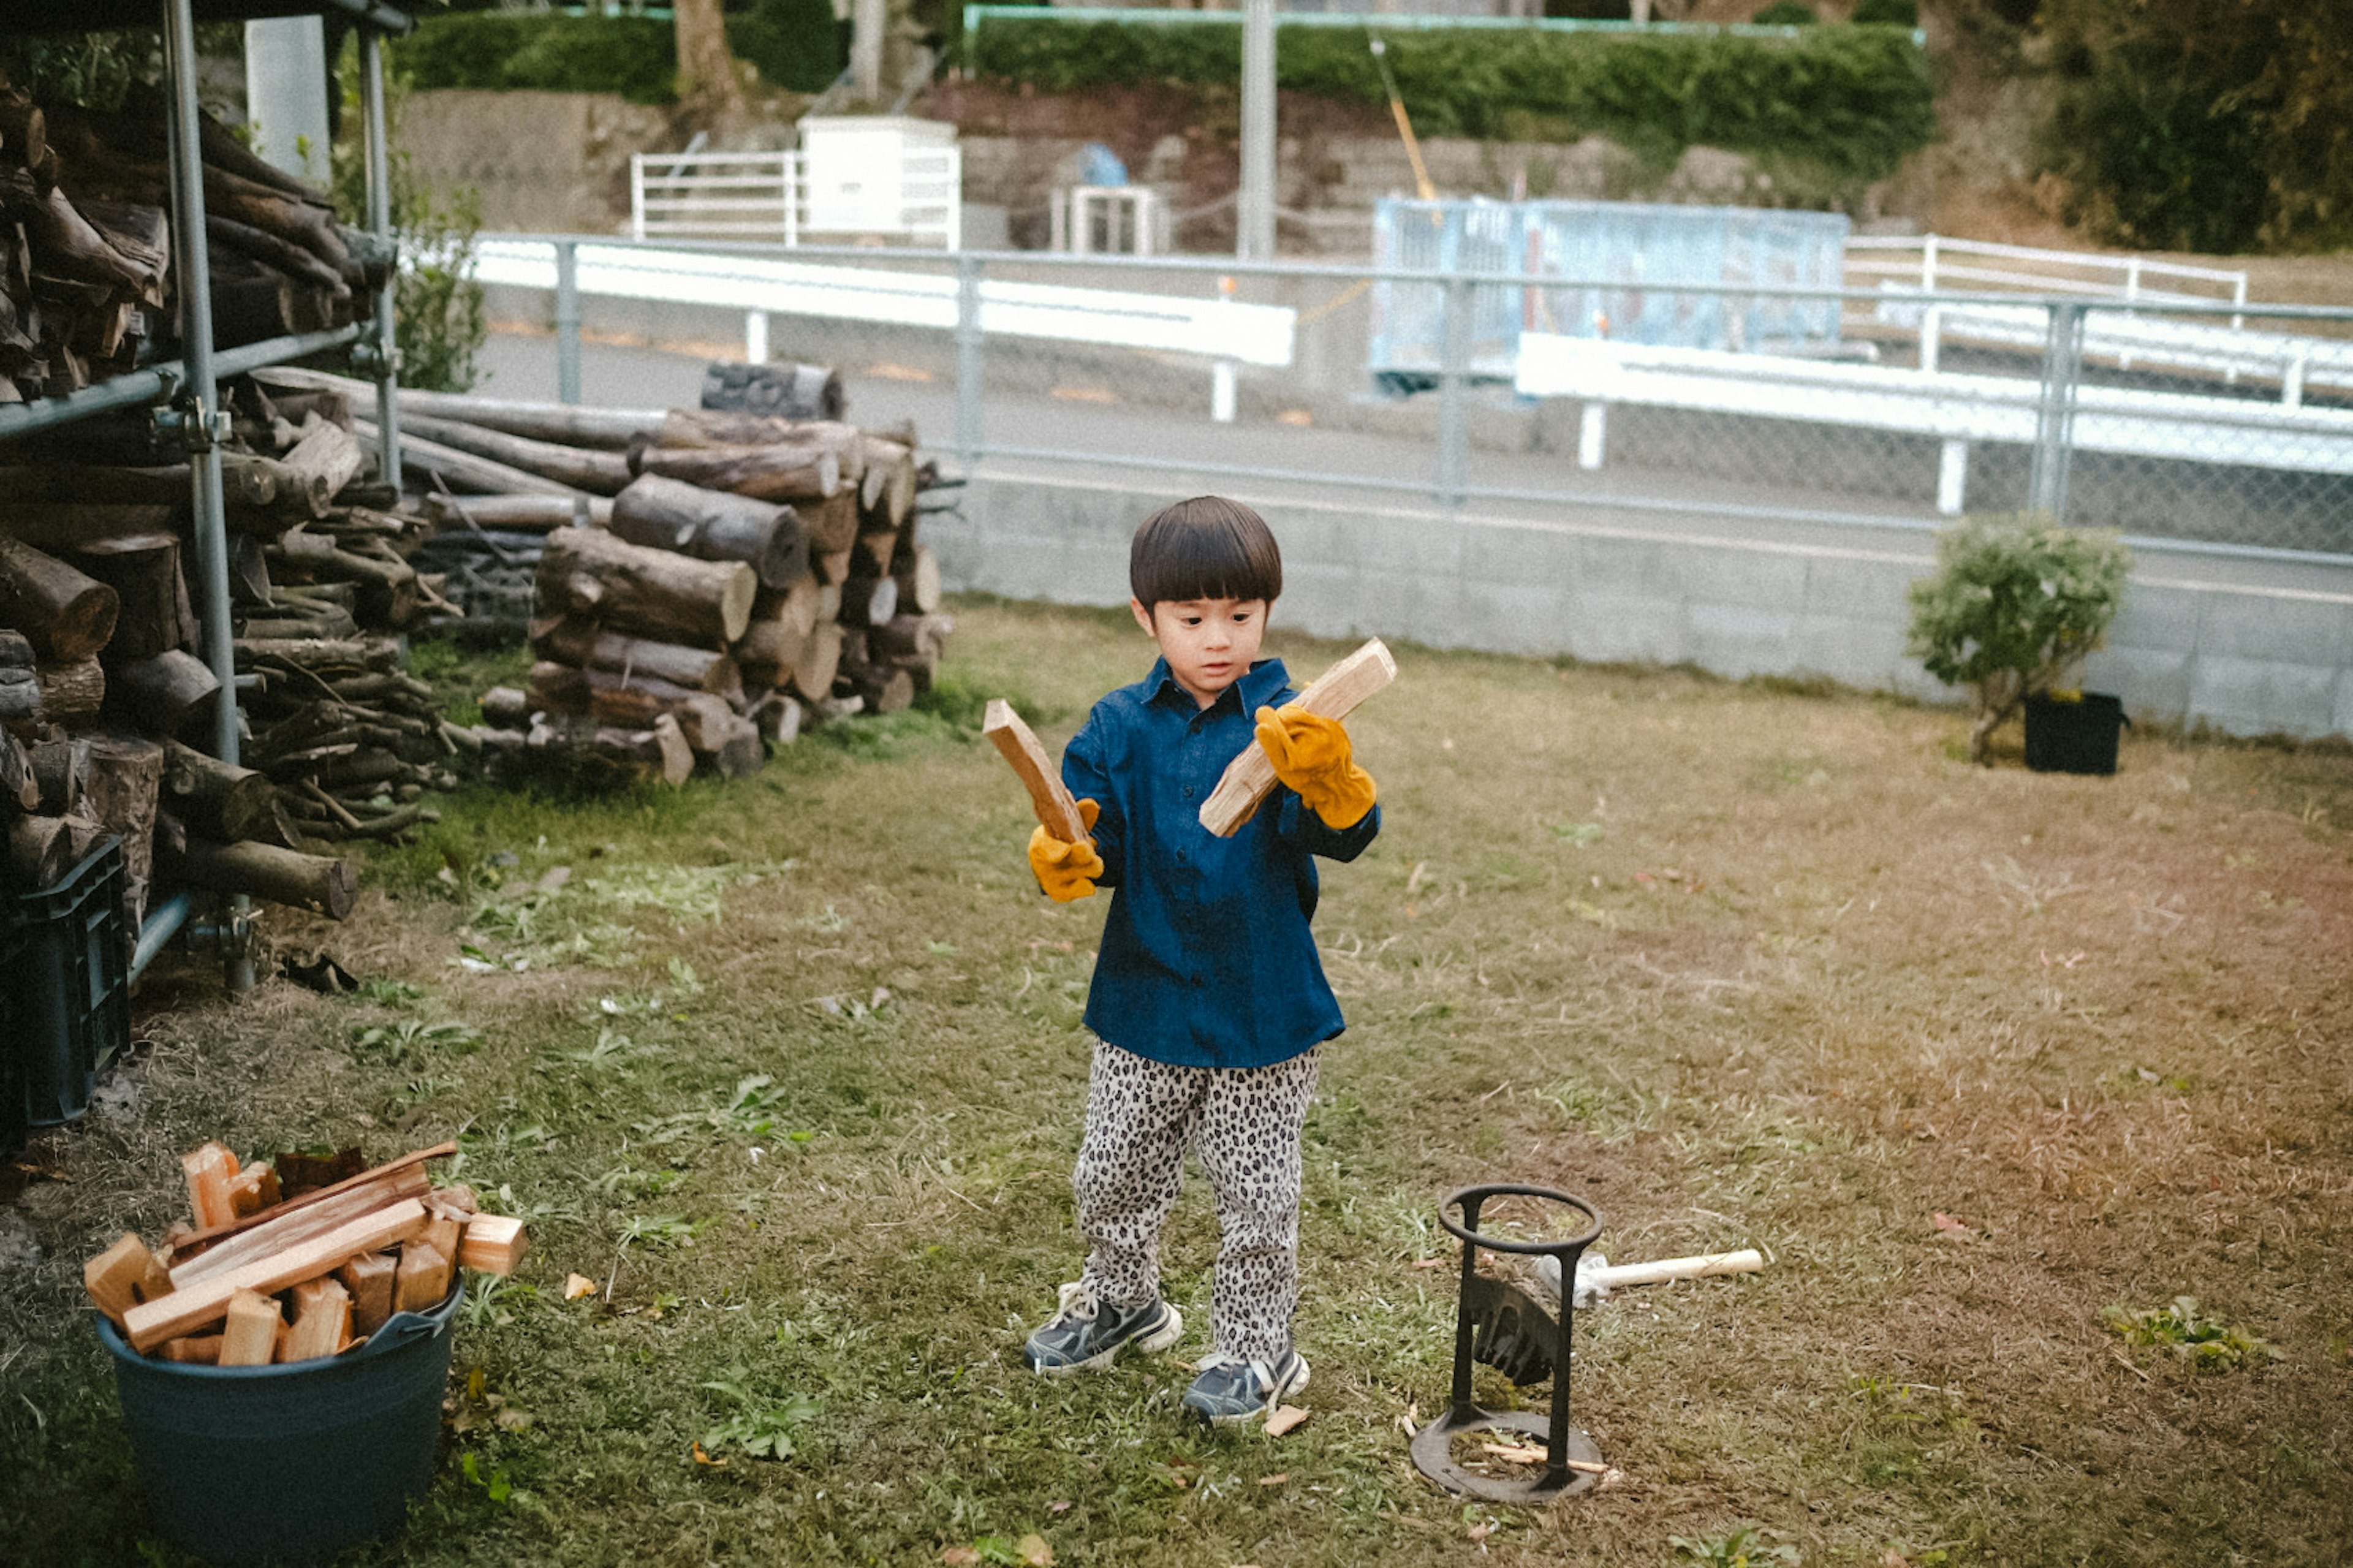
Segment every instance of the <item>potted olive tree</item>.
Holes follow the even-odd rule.
[[[2087,701],[2078,688],[2083,658],[2101,644],[2118,610],[2131,566],[2131,555],[2115,531],[2067,529],[2042,513],[1972,516],[1936,535],[1936,573],[1911,584],[1909,649],[1941,681],[1971,689],[1975,710],[1968,750],[1971,762],[1985,762],[1988,739],[2014,714],[2031,707],[2030,726],[2054,706],[2073,708],[2107,727],[2107,765],[2073,771],[2114,771],[2115,726],[2121,721],[2121,705],[2114,697]],[[2044,747],[2030,733],[2030,765]]]

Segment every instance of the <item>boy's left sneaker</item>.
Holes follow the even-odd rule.
[[[1272,1363],[1240,1360],[1214,1351],[1200,1363],[1200,1370],[1183,1398],[1182,1405],[1206,1424],[1223,1425],[1246,1422],[1269,1415],[1280,1400],[1303,1390],[1309,1383],[1309,1366],[1294,1349],[1287,1350]]]

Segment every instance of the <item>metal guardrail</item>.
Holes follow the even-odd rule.
[[[2242,308],[2248,301],[2248,272],[2158,260],[2141,256],[2069,251],[1964,239],[1930,234],[1917,237],[1850,236],[1846,241],[1846,270],[1850,279],[1884,278],[1915,285],[1923,291],[1958,288],[1996,288],[2138,301],[2204,302],[2221,297]],[[2211,286],[2211,292],[2162,286],[2167,280]]]
[[[1617,279],[1179,257],[1146,258],[802,247],[786,262],[774,247],[646,245],[588,238],[499,237],[485,247],[529,244],[542,258],[530,280],[557,285],[554,255],[569,251],[582,275],[600,250],[641,270],[682,252],[698,258],[703,280],[661,297],[743,309],[744,268],[787,266],[823,275],[776,295],[777,308],[859,319],[840,302],[872,298],[951,335],[956,351],[955,451],[968,462],[994,457],[1430,495],[1449,508],[1484,499],[1672,510],[1695,483],[1724,481],[1746,499],[1706,502],[1710,510],[1762,517],[1853,518],[1933,527],[1940,500],[1987,510],[2033,506],[2067,520],[2248,552],[2280,550],[2353,558],[2353,479],[2341,457],[2353,435],[2353,399],[2310,391],[2295,405],[2207,372],[2114,367],[2086,358],[2116,324],[2229,332],[2219,321],[2242,317],[2269,325],[2269,338],[2334,343],[2316,331],[2353,336],[2353,308],[2052,296],[1944,289],[1904,298],[1947,314],[2029,309],[2042,320],[2039,342],[1988,348],[1949,343],[1935,367],[1892,363],[1917,353],[1918,332],[1887,326],[1865,348],[1883,363],[1851,364],[1706,350],[1698,363],[1648,366],[1649,384],[1567,384],[1560,394],[1604,408],[1612,485],[1566,461],[1547,486],[1475,483],[1470,432],[1475,398],[1534,406],[1478,371],[1472,351],[1472,304],[1482,289],[1616,289]],[[1277,378],[1292,360],[1290,310],[1220,300],[1220,284],[1255,279],[1422,286],[1441,298],[1433,469],[1424,479],[1204,460],[1146,452],[1008,445],[987,438],[986,382],[990,338],[1037,333],[1018,304],[1025,296],[1063,302],[1068,321],[1095,310],[1107,322],[1178,304],[1206,322],[1282,321],[1282,342],[1155,325],[1153,347],[1214,362],[1229,353]],[[1651,293],[1823,306],[1868,324],[1889,296],[1880,288],[1705,283],[1649,284]],[[1200,298],[991,279],[992,268],[1037,275],[1074,268],[1155,278],[1166,289],[1199,279]],[[573,345],[567,396],[577,399],[577,293],[557,311]],[[1745,385],[1740,398],[1704,396],[1709,379]],[[1630,491],[1629,474],[1654,476],[1657,494]],[[1064,340],[1136,343],[1142,332]],[[1947,441],[1962,441],[1960,496]],[[920,314],[900,291],[919,278]],[[1684,383],[1673,395],[1656,395],[1663,378]]]

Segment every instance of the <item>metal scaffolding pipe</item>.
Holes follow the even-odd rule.
[[[375,29],[361,28],[358,44],[362,76],[368,228],[390,249],[394,242],[389,185],[388,141],[381,40]],[[371,369],[377,386],[377,425],[382,434],[380,472],[383,481],[396,490],[402,483],[397,402],[397,369],[396,288],[398,269],[396,265],[378,291],[375,306],[375,344]]]

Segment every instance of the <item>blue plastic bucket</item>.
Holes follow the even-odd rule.
[[[100,1340],[115,1359],[120,1402],[156,1524],[186,1551],[222,1563],[311,1562],[392,1531],[404,1521],[407,1500],[427,1488],[434,1470],[455,1316],[463,1295],[462,1277],[447,1300],[431,1312],[395,1314],[363,1347],[339,1358],[294,1364],[227,1368],[163,1362],[137,1354],[105,1317],[93,1315]]]

